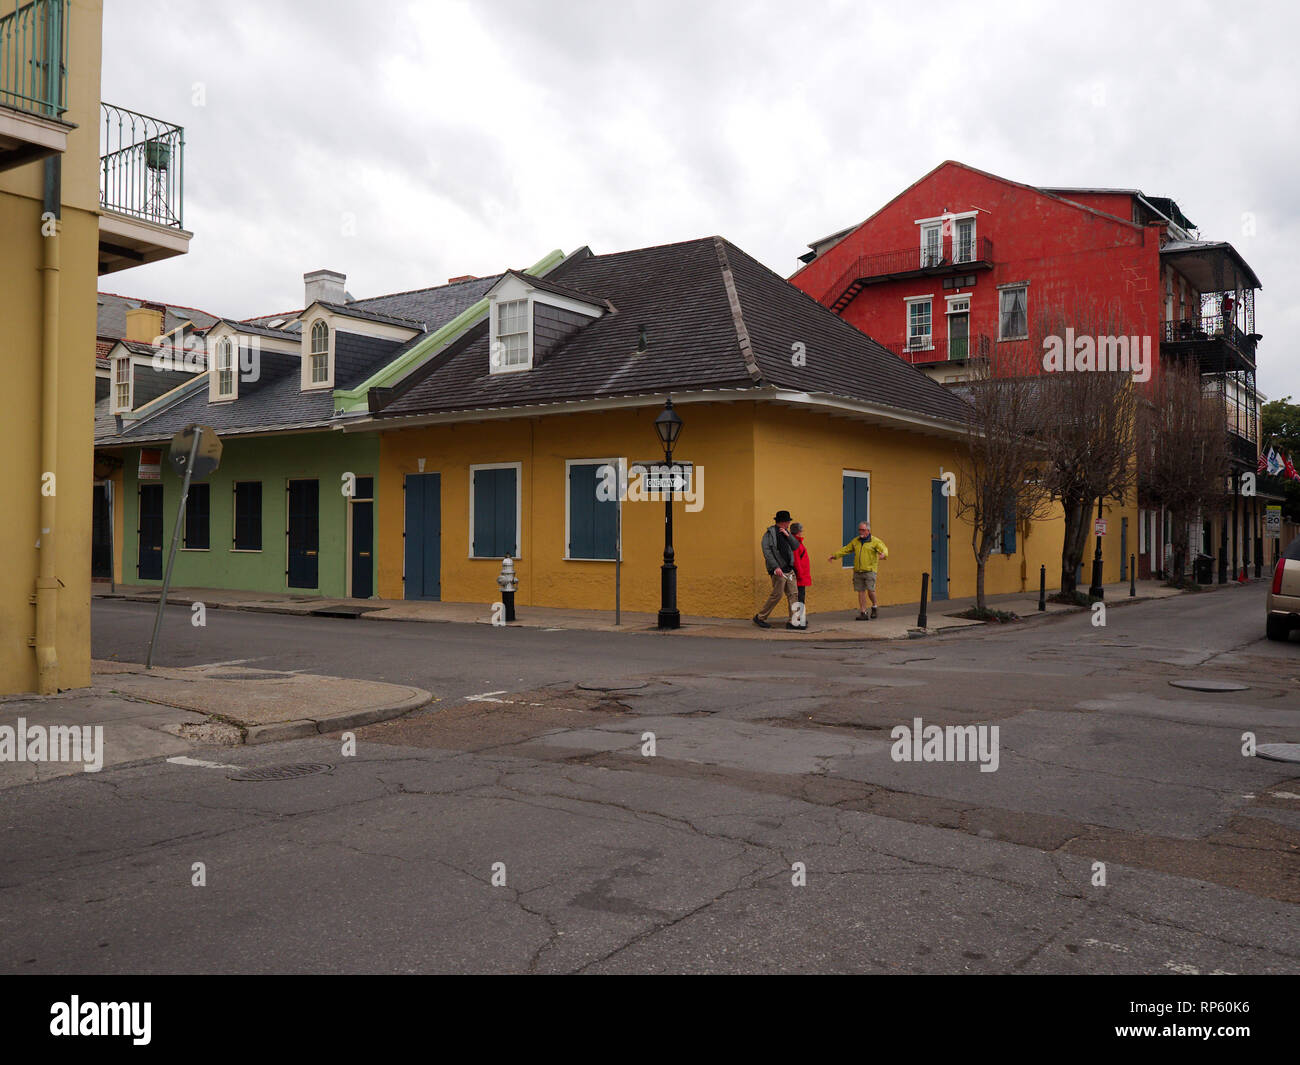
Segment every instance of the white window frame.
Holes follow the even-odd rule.
[[[976,262],[977,228],[977,212],[966,214],[954,216],[952,230],[952,262],[956,264]],[[969,256],[966,258],[959,257],[959,232],[961,224],[969,222],[971,231]]]
[[[516,470],[516,530],[515,541],[517,554],[513,558],[517,561],[522,558],[522,462],[470,464],[469,469],[468,485],[469,503],[469,515],[467,553],[467,558],[473,560],[501,561],[499,556],[478,556],[474,554],[475,524],[474,497],[475,474],[478,470],[511,469]]]
[[[237,396],[237,377],[236,368],[237,362],[236,347],[231,337],[227,336],[218,339],[215,360],[215,367],[216,399],[223,401],[234,400]],[[222,364],[223,354],[229,355],[229,366],[223,369]],[[223,388],[223,379],[229,374],[229,389]]]
[[[489,368],[492,375],[513,373],[530,370],[533,364],[534,340],[533,301],[531,295],[522,295],[517,298],[502,300],[492,300],[490,304],[490,327]],[[504,361],[504,350],[501,346],[500,319],[501,311],[515,304],[523,304],[525,330],[521,333],[504,334],[504,336],[525,336],[525,359],[522,363],[506,365]],[[500,351],[502,358],[497,358]]]
[[[129,413],[133,406],[133,393],[134,377],[131,356],[116,356],[113,361],[112,386],[112,397],[111,412],[114,414]],[[119,389],[122,384],[126,384],[127,394],[127,401],[124,407],[119,402]],[[118,377],[119,371],[124,365],[126,369],[126,381],[119,382]]]
[[[336,330],[332,328],[328,320],[324,316],[313,319],[304,332],[304,343],[306,350],[306,357],[303,370],[303,390],[328,389],[333,387],[334,369],[334,347]],[[315,334],[317,325],[323,325],[325,332],[325,348],[323,352],[315,349]],[[325,359],[325,377],[320,380],[315,380],[315,360],[323,355]]]
[[[971,345],[972,337],[970,328],[971,302],[970,293],[945,296],[946,355],[950,361],[953,357],[951,347],[952,333],[950,317],[954,315],[963,314],[967,315],[967,353],[965,358],[969,359],[971,355]],[[958,309],[954,307],[958,303],[963,303],[964,307]]]
[[[944,238],[942,228],[942,222],[936,221],[920,224],[920,261],[922,268],[937,266],[944,260]],[[931,233],[937,233],[937,241],[934,245],[938,256],[932,261],[927,260],[927,253],[930,249],[928,238]]]
[[[604,458],[565,459],[565,523],[564,560],[579,562],[609,562],[622,561],[622,506],[627,480],[627,461],[625,457],[608,457]],[[574,558],[570,556],[570,504],[571,482],[570,471],[572,466],[605,465],[615,465],[618,471],[618,496],[616,503],[618,510],[616,529],[616,558]]]
[[[905,327],[906,351],[919,351],[934,350],[934,312],[933,301],[934,297],[933,293],[921,296],[905,297]],[[922,303],[930,304],[930,330],[927,343],[923,345],[914,345],[912,330],[912,305]]]
[[[998,305],[997,309],[998,341],[1004,341],[1027,340],[1029,335],[1028,290],[1030,284],[1026,281],[998,285]],[[1023,289],[1025,306],[1025,330],[1023,334],[1008,336],[1003,334],[1003,296],[1009,291]]]

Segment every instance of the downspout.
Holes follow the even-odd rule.
[[[61,193],[61,159],[55,155],[44,162],[44,199],[42,220],[42,293],[43,301],[41,428],[41,471],[52,475],[57,471],[58,417],[58,395]],[[40,502],[38,573],[36,584],[36,629],[35,644],[39,694],[55,694],[58,688],[57,619],[59,581],[56,575],[55,534],[57,478],[47,484],[43,475]]]

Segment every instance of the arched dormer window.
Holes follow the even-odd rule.
[[[232,340],[228,337],[220,339],[217,354],[217,393],[219,397],[234,396],[234,356]]]
[[[309,354],[310,362],[310,379],[313,384],[327,382],[329,378],[329,330],[325,320],[317,320],[311,325]]]

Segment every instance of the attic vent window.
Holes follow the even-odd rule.
[[[504,302],[497,305],[497,336],[496,365],[502,368],[511,368],[529,365],[529,340],[528,299]]]
[[[322,320],[318,320],[312,324],[310,339],[310,368],[311,380],[313,384],[327,382],[329,378],[329,332],[327,324]]]

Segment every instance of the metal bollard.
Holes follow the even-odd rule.
[[[923,629],[927,628],[927,602],[930,573],[923,573],[922,577],[920,605],[917,623],[917,627]]]
[[[505,622],[512,622],[516,620],[515,609],[515,592],[517,588],[517,578],[515,573],[513,560],[509,555],[502,559],[501,573],[496,580],[501,589],[501,596],[505,611]]]
[[[1046,584],[1046,577],[1045,564],[1040,564],[1040,591],[1037,609],[1041,612],[1046,612],[1046,594],[1045,590]]]
[[[1135,555],[1130,555],[1130,582],[1129,597],[1136,597],[1136,589],[1135,582],[1136,578]]]

